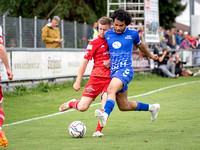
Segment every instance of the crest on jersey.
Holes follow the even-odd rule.
[[[121,47],[121,43],[118,41],[117,41],[113,43],[112,46],[114,49],[119,49]]]
[[[87,48],[88,50],[92,50],[93,45],[88,45]]]

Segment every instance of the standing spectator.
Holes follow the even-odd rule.
[[[181,43],[179,47],[179,49],[192,49],[190,46],[190,40],[189,42],[190,38],[188,35],[187,38],[184,39]]]
[[[8,61],[6,50],[4,46],[3,45],[2,29],[0,25],[0,58],[2,61],[6,69],[8,78],[10,80],[14,79],[13,78],[13,73],[11,71]],[[4,121],[4,117],[5,117],[3,109],[3,97],[2,88],[0,84],[0,144],[2,147],[6,147],[8,144],[8,142],[5,136],[5,134],[2,130],[2,126]],[[0,79],[1,81],[1,76]]]
[[[184,40],[187,38],[188,34],[188,32],[186,30],[183,34],[182,38],[181,39],[181,44],[183,41]]]
[[[54,16],[51,23],[46,24],[43,28],[42,31],[42,39],[45,44],[46,44],[46,48],[61,48],[61,44],[63,43],[63,39],[60,38],[60,31],[58,27],[60,20],[59,16]]]
[[[166,40],[167,38],[167,44],[170,48],[171,47],[170,42],[170,34],[169,30],[166,30],[164,36]]]
[[[176,49],[179,49],[179,45],[181,44],[181,37],[182,31],[181,30],[177,30],[177,33],[175,34],[176,42]]]
[[[163,48],[167,48],[168,47],[167,42],[168,44],[168,40],[164,37],[163,37],[161,42],[160,43],[160,47]]]
[[[93,25],[93,28],[91,30],[91,34],[90,32],[91,38],[92,40],[93,38],[98,36],[98,28],[97,30],[98,26],[98,23],[96,21]]]
[[[169,34],[169,39],[170,45],[169,46],[173,49],[177,48],[176,47],[176,44],[175,31],[173,27],[171,30],[170,36]]]
[[[195,36],[191,36],[190,40],[191,46],[191,48],[196,49],[197,44],[197,40]]]
[[[159,30],[159,38],[161,42],[164,36],[164,30],[160,25]]]

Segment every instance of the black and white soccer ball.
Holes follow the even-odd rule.
[[[72,137],[77,138],[81,138],[85,135],[86,131],[86,127],[83,122],[79,121],[75,121],[71,123],[68,128],[69,133]]]

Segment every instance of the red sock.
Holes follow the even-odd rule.
[[[69,103],[69,107],[72,108],[77,109],[77,106],[80,101],[81,100],[75,100],[77,101],[72,101]]]
[[[95,132],[100,131],[101,132],[103,128],[104,127],[101,127],[99,122],[98,120],[98,124]],[[104,110],[105,109],[101,109],[102,113]]]
[[[0,128],[1,130],[4,120],[4,111],[0,109]]]

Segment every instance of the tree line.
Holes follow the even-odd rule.
[[[1,0],[0,3],[0,17],[4,14],[7,16],[13,17],[17,17],[21,16],[24,18],[35,18],[33,17],[37,15],[38,19],[46,19],[51,18],[55,15],[59,15],[61,19],[65,20],[66,21],[76,21],[80,23],[84,23],[85,22],[88,24],[93,24],[93,22],[97,21],[99,17],[106,16],[107,10],[107,0]],[[169,28],[173,27],[173,23],[175,22],[175,18],[186,8],[186,5],[182,5],[180,0],[159,0],[159,9],[160,25],[164,27],[165,28]],[[114,1],[118,2],[118,0]]]

